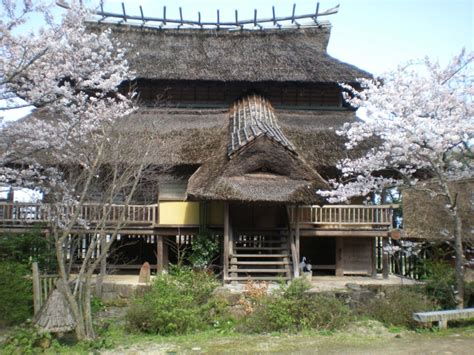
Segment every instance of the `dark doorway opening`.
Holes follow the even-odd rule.
[[[312,274],[315,276],[335,275],[336,253],[336,239],[333,237],[301,237],[300,242],[300,252],[301,258],[306,257],[307,261],[306,262],[312,265]]]

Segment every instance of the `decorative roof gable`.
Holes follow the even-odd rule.
[[[254,95],[245,98],[235,103],[230,112],[228,155],[231,158],[251,142],[259,137],[266,136],[296,154],[295,149],[291,142],[285,137],[278,124],[273,108],[269,102],[260,96]]]

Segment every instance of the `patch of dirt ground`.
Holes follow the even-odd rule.
[[[102,353],[111,355],[128,354],[227,354],[262,354],[266,353],[283,354],[439,354],[474,354],[474,328],[468,328],[450,329],[446,331],[417,333],[405,331],[395,334],[390,332],[384,327],[376,322],[366,322],[358,327],[353,324],[344,332],[330,333],[326,335],[319,333],[309,333],[290,335],[236,335],[209,337],[200,338],[192,335],[189,340],[182,338],[174,342],[171,337],[169,342],[162,338],[157,342],[150,341],[122,346]]]

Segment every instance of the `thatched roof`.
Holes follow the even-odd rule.
[[[170,166],[187,165],[200,165],[218,152],[228,151],[230,122],[228,109],[153,108],[143,107],[133,114],[117,123],[116,129],[127,134],[122,138],[123,144],[142,144],[146,137],[152,136],[153,142],[153,148],[148,158],[153,164]],[[278,120],[278,124],[281,132],[297,153],[312,167],[317,170],[321,167],[334,166],[338,160],[347,157],[348,153],[345,148],[343,137],[338,136],[336,132],[345,122],[354,122],[356,118],[355,113],[349,110],[323,110],[319,111],[276,109],[273,111]]]
[[[187,195],[189,199],[202,200],[250,201],[259,202],[314,203],[323,202],[321,198],[315,193],[316,189],[329,187],[326,182],[296,151],[292,144],[280,130],[278,120],[271,105],[260,98],[253,97],[238,102],[231,109],[228,116],[229,126],[228,134],[230,143],[226,146],[226,140],[222,141],[220,147],[215,150],[213,155],[209,157],[189,180]],[[239,113],[247,112],[245,120],[239,118]],[[267,108],[262,110],[262,105]],[[240,129],[243,133],[237,133]]]
[[[144,145],[150,138],[153,147],[148,157],[150,163],[163,166],[198,165],[208,158],[225,137],[228,120],[228,109],[184,109],[152,108],[145,107],[116,123],[116,128],[121,137],[122,145],[140,144]]]
[[[320,203],[322,199],[314,193],[318,188],[326,188],[325,179],[330,178],[326,169],[333,167],[339,160],[348,156],[343,139],[336,132],[344,123],[356,121],[355,112],[346,109],[334,110],[303,110],[273,109],[266,100],[251,98],[225,109],[219,108],[208,109],[153,107],[142,107],[132,114],[116,122],[112,135],[120,135],[119,139],[110,139],[114,142],[113,158],[130,159],[130,154],[139,154],[147,144],[151,144],[151,149],[147,158],[149,163],[155,167],[154,174],[149,180],[148,185],[179,180],[185,182],[192,176],[188,189],[188,199],[207,199],[307,203]],[[247,120],[235,120],[235,113],[239,113],[249,115]],[[40,110],[32,114],[41,118],[45,114]],[[117,154],[117,150],[123,150],[125,154]],[[358,150],[350,155],[361,154]]]
[[[403,192],[403,228],[408,238],[416,238],[432,240],[446,240],[453,236],[454,228],[454,221],[446,209],[446,201],[442,196],[433,197],[427,192],[410,189],[405,189]],[[458,194],[458,207],[460,211],[463,225],[463,239],[474,241],[474,213],[473,209],[474,203],[474,178],[453,182],[451,185]]]
[[[58,289],[54,289],[36,316],[34,323],[46,332],[57,333],[67,332],[72,330],[75,328],[76,324],[69,306],[63,294]]]
[[[169,29],[146,29],[135,26],[104,24],[90,24],[91,31],[101,31],[106,27],[111,28],[115,39],[123,44],[128,43],[133,47],[129,52],[129,61],[139,79],[235,81],[259,82],[263,81],[330,82],[355,82],[357,78],[370,76],[370,74],[354,66],[340,61],[328,55],[326,51],[330,33],[330,27],[311,27],[280,30],[248,31]]]

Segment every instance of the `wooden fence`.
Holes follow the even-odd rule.
[[[41,275],[39,271],[38,264],[37,262],[33,262],[32,267],[33,293],[34,314],[36,314],[47,299],[51,292],[54,290],[56,282],[60,277],[57,275]]]
[[[426,276],[425,261],[429,259],[429,254],[426,248],[419,248],[420,252],[416,255],[405,250],[402,246],[400,250],[393,254],[388,256],[389,262],[388,264],[389,268],[389,273],[418,280],[419,280]],[[376,267],[378,272],[382,272],[383,256],[383,238],[376,238]],[[400,242],[392,240],[392,244],[395,246],[399,246]]]

